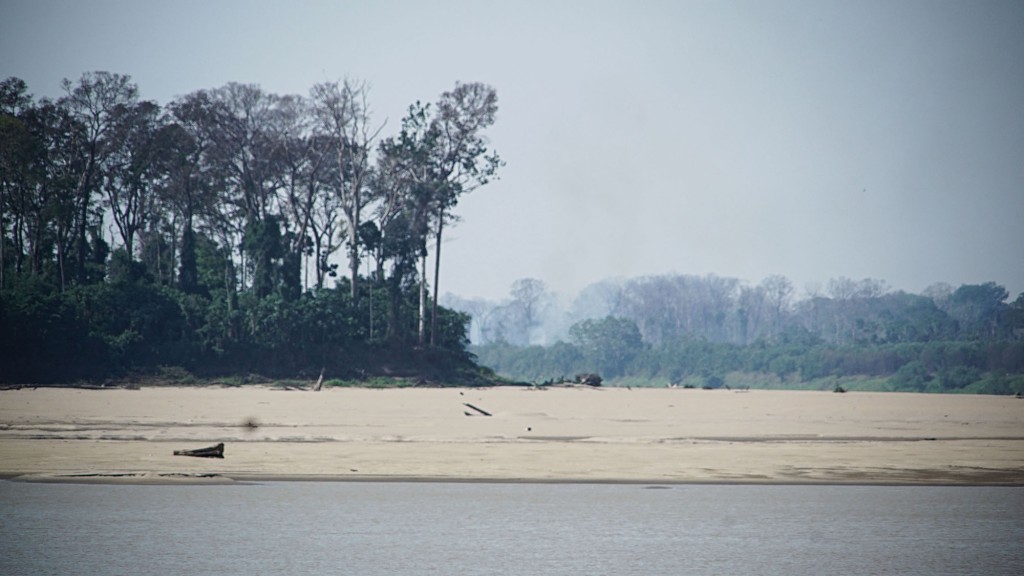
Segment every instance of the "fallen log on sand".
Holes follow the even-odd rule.
[[[490,413],[480,408],[469,403],[463,403],[466,407],[470,408],[475,411],[484,416],[493,416]],[[466,415],[473,415],[469,413],[466,413]]]
[[[205,448],[186,450],[174,450],[173,455],[211,458],[224,458],[224,443],[218,443],[217,445]]]

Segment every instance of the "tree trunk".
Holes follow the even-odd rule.
[[[65,281],[64,258],[64,242],[62,238],[63,234],[63,223],[59,221],[58,226],[58,235],[57,248],[58,264],[60,276],[60,290],[62,294],[65,290]]]
[[[421,255],[420,289],[419,308],[418,333],[418,344],[422,347],[425,342],[426,310],[426,284],[427,256],[425,252]]]
[[[86,229],[87,225],[89,199],[91,195],[87,187],[82,193],[81,208],[79,216],[80,220],[76,232],[77,239],[76,256],[76,268],[77,284],[81,285],[86,283],[86,277],[85,266],[87,246]]]
[[[316,289],[319,290],[323,287],[324,277],[324,272],[321,265],[322,253],[322,241],[320,236],[314,233],[315,259],[315,275]]]
[[[4,215],[3,211],[4,203],[4,187],[0,185],[0,290],[4,289],[4,269],[5,265],[4,252],[4,246],[6,242],[6,236],[4,226]]]
[[[444,211],[443,208],[439,211],[435,248],[435,257],[434,276],[433,295],[431,311],[431,324],[430,343],[432,347],[436,345],[437,319],[438,295],[439,275],[442,235],[444,219]]]
[[[358,229],[360,222],[359,196],[357,192],[354,196],[355,205],[352,211],[352,216],[350,219],[350,230],[349,234],[350,250],[350,289],[353,306],[354,308],[358,301],[358,295],[357,288],[359,257],[358,250]]]
[[[76,262],[77,266],[76,275],[78,284],[84,284],[86,279],[85,268],[86,253],[87,247],[86,232],[88,213],[88,209],[91,199],[92,176],[96,168],[96,143],[92,142],[90,146],[89,155],[82,175],[79,180],[77,192],[78,199],[81,203],[79,218],[76,229],[72,232],[77,238],[77,247]]]
[[[176,213],[172,213],[171,226],[171,232],[170,236],[171,240],[171,244],[170,259],[168,271],[169,277],[168,285],[172,286],[176,284],[176,267],[178,260],[178,245],[177,222],[178,215]]]
[[[12,241],[14,249],[14,267],[15,275],[20,275],[23,270],[25,257],[24,237],[24,227],[23,218],[19,215],[14,218],[12,234]],[[31,257],[31,253],[27,256]]]

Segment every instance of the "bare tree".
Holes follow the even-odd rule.
[[[311,99],[316,122],[316,132],[333,140],[336,168],[332,185],[340,201],[340,208],[347,222],[350,276],[350,291],[353,302],[358,301],[359,231],[362,220],[362,212],[371,197],[365,192],[372,168],[371,157],[372,144],[383,128],[383,124],[375,128],[370,126],[370,111],[367,103],[368,87],[365,83],[347,80],[343,82],[328,82],[315,85],[311,90]]]
[[[270,275],[268,255],[260,250],[258,236],[269,216],[273,216],[279,200],[278,195],[281,183],[279,175],[280,165],[277,150],[279,143],[271,125],[279,97],[263,91],[258,85],[231,83],[208,92],[214,106],[212,141],[207,155],[214,170],[220,197],[217,202],[220,208],[214,216],[219,235],[225,238],[229,246],[238,246],[242,274],[241,283],[243,287],[259,278],[266,278]]]
[[[792,284],[789,279],[781,275],[775,274],[767,277],[761,282],[769,312],[771,335],[777,335],[781,332],[785,314],[789,309],[794,291]]]
[[[325,191],[322,177],[324,165],[328,163],[329,147],[320,145],[320,139],[310,133],[311,115],[307,101],[300,96],[289,95],[279,99],[273,111],[270,124],[277,144],[275,152],[279,169],[275,174],[280,180],[281,196],[280,211],[286,217],[288,232],[286,236],[287,250],[285,273],[291,280],[291,285],[295,288],[300,287],[302,262],[310,242],[309,233],[313,224],[312,219],[319,195]]]
[[[535,325],[537,317],[539,304],[546,291],[546,287],[543,281],[533,278],[522,278],[513,282],[510,292],[522,318],[522,321],[527,331]]]
[[[230,199],[242,212],[248,221],[263,221],[275,202],[279,179],[274,172],[273,153],[277,143],[274,139],[270,124],[278,100],[277,96],[263,91],[258,85],[230,83],[225,86],[211,91],[211,97],[220,103],[221,114],[216,117],[215,147],[213,151],[234,196]]]
[[[309,190],[308,194],[315,198],[310,214],[309,225],[312,234],[314,259],[316,263],[315,270],[316,274],[315,285],[317,289],[322,289],[327,275],[335,276],[334,268],[338,265],[329,263],[330,256],[340,247],[335,241],[343,230],[343,226],[340,220],[341,205],[336,195],[327,193],[317,193]],[[308,179],[307,186],[312,187],[320,187],[323,181],[320,177]]]
[[[766,303],[766,289],[762,286],[743,286],[740,290],[738,301],[738,314],[740,325],[740,344],[745,345],[755,340],[762,335]]]
[[[826,291],[832,299],[841,301],[850,299],[856,296],[857,290],[857,283],[853,280],[844,276],[828,279]]]

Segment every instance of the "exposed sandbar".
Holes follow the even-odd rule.
[[[318,392],[249,388],[145,388],[138,390],[29,389],[0,391],[0,477],[73,482],[188,483],[284,479],[687,483],[692,482],[782,483],[979,484],[1024,485],[1024,400],[997,396],[662,389],[575,388],[405,389],[328,389]],[[220,442],[226,444],[224,460],[173,456],[173,450],[199,448]],[[492,414],[487,417],[467,404]]]

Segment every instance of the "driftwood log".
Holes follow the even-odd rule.
[[[462,403],[467,407],[471,409],[484,416],[492,416],[492,414],[480,408],[469,403]],[[472,415],[471,413],[463,412],[467,415]]]
[[[174,450],[173,455],[211,458],[224,458],[224,443],[218,443],[217,445],[205,448],[186,450]]]

